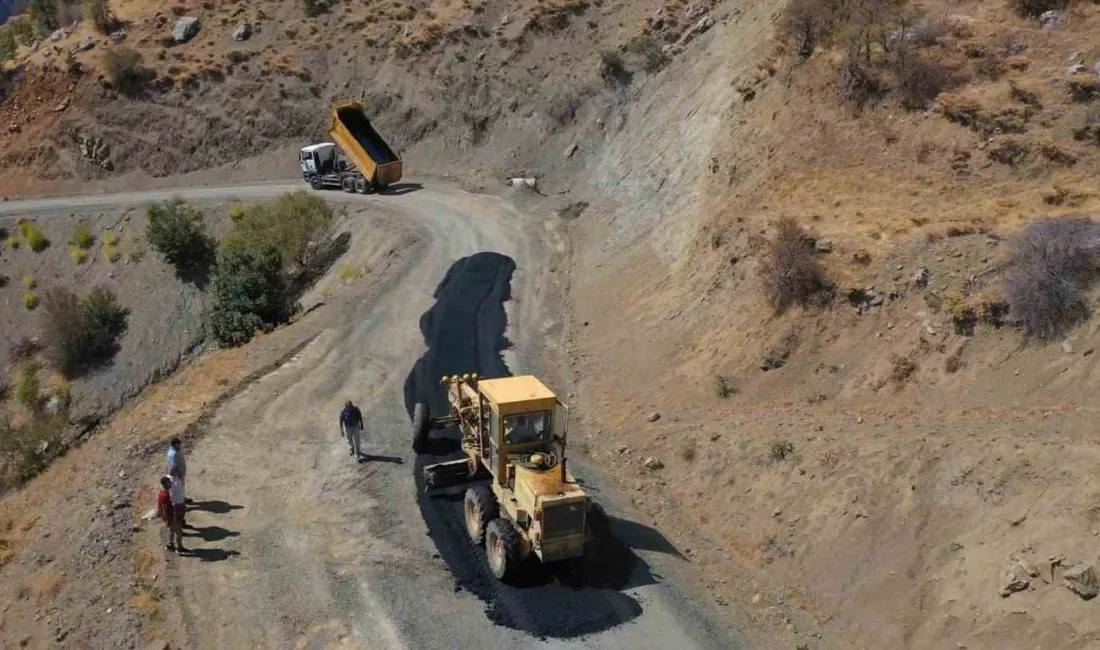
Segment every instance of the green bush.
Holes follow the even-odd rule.
[[[26,15],[14,16],[9,18],[7,25],[18,44],[28,46],[32,44],[36,39],[34,25],[30,16]]]
[[[265,243],[248,245],[228,240],[221,246],[212,282],[214,304],[208,318],[209,331],[219,344],[226,347],[243,344],[251,339],[257,331],[265,331],[289,318],[291,310],[279,252],[275,246]]]
[[[37,375],[42,366],[36,361],[28,361],[23,366],[20,379],[16,389],[16,399],[28,409],[33,411],[38,409],[40,396],[40,385]]]
[[[317,0],[301,0],[301,7],[304,16],[309,17],[317,16],[318,11],[318,4]]]
[[[49,463],[62,449],[62,439],[66,426],[65,416],[44,416],[40,414],[18,430],[6,424],[0,423],[0,471],[0,489],[8,490],[16,488],[32,478],[47,467]]]
[[[10,26],[4,25],[0,27],[0,62],[11,60],[15,57],[17,46],[16,38]]]
[[[119,340],[127,330],[129,310],[119,304],[113,291],[103,287],[96,287],[82,300],[70,291],[60,288],[51,290],[46,296],[44,305],[43,340],[46,355],[53,366],[67,376],[72,376],[109,359],[117,352]]]
[[[271,246],[277,250],[284,270],[310,266],[310,246],[319,236],[327,233],[334,219],[333,210],[323,199],[311,193],[302,190],[284,195],[274,202],[269,204],[252,206],[244,210],[235,220],[236,224],[234,230],[226,239],[229,245],[238,247]]]
[[[206,234],[203,215],[201,211],[179,199],[150,207],[147,212],[147,225],[146,236],[151,246],[161,254],[165,261],[174,267],[181,278],[192,279],[198,276],[205,277],[213,257],[214,241]]]
[[[40,302],[39,298],[33,291],[27,290],[22,297],[22,303],[25,309],[32,311],[38,307]]]
[[[18,250],[20,246],[20,240],[14,235],[10,235],[5,238],[5,244],[8,249],[13,250]]]
[[[152,77],[151,72],[142,65],[143,59],[140,53],[130,47],[120,46],[108,50],[103,59],[108,79],[114,88],[125,95],[132,96],[140,94],[144,89],[146,84]]]
[[[40,253],[50,246],[50,242],[38,225],[30,221],[23,221],[17,226],[20,233],[26,241],[31,250],[36,253]]]
[[[58,9],[56,0],[30,0],[29,7],[29,14],[43,35],[47,35],[59,28],[58,17]]]
[[[37,286],[37,279],[32,275],[28,274],[23,276],[22,281],[23,286],[28,290],[34,290]]]
[[[69,244],[79,249],[88,250],[93,246],[96,240],[94,235],[86,224],[82,224],[77,227]]]

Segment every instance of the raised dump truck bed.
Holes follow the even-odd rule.
[[[403,165],[401,159],[377,132],[366,115],[360,102],[353,100],[341,100],[332,105],[329,132],[332,142],[319,144],[304,148],[301,152],[301,164],[304,179],[315,189],[327,187],[338,187],[350,192],[380,191],[401,179]],[[343,153],[343,157],[338,155],[338,151]]]

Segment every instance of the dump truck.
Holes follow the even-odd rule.
[[[332,142],[324,142],[301,148],[300,161],[303,178],[313,189],[340,188],[348,192],[366,193],[372,191],[381,191],[402,178],[402,161],[373,127],[365,112],[361,103],[355,100],[342,100],[332,103],[329,132]]]
[[[586,519],[597,507],[567,469],[565,448],[569,411],[541,381],[532,375],[481,380],[476,373],[443,377],[450,409],[444,416],[432,417],[426,403],[415,403],[412,414],[413,445],[418,454],[427,447],[432,429],[459,428],[464,458],[423,467],[425,489],[449,488],[466,484],[463,506],[466,533],[475,545],[484,544],[490,569],[499,580],[510,582],[522,571],[523,562],[533,554],[542,562],[556,562],[582,556],[591,537]]]

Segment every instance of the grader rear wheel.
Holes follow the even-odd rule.
[[[487,524],[497,518],[499,513],[499,508],[494,495],[487,485],[475,485],[466,490],[464,501],[464,517],[469,537],[474,544],[481,545],[485,540],[486,536]]]

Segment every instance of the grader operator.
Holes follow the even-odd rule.
[[[489,476],[488,484],[477,482],[465,489],[464,518],[469,538],[477,545],[484,543],[490,568],[497,578],[506,581],[515,575],[524,559],[533,554],[542,562],[553,562],[582,556],[588,535],[586,517],[594,504],[566,468],[566,434],[569,411],[543,383],[533,376],[480,380],[476,374],[444,377],[450,408],[448,415],[432,418],[425,403],[416,404],[413,412],[414,448],[421,453],[431,430],[457,427],[462,435],[461,445],[465,458],[424,467],[424,478],[427,488],[439,488],[471,482],[479,476]]]

